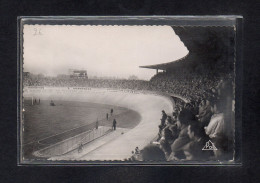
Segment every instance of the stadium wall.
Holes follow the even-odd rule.
[[[172,100],[170,96],[162,95],[157,93],[141,91],[127,90],[114,89],[96,88],[74,87],[25,87],[23,97],[30,97],[39,98],[42,100],[57,100],[72,101],[89,102],[102,104],[106,104],[128,108],[137,111],[141,116],[141,121],[135,128],[130,130],[126,133],[108,144],[109,145],[103,147],[104,151],[104,154],[112,154],[112,156],[109,156],[109,160],[118,160],[128,158],[132,155],[130,151],[134,150],[137,146],[141,149],[151,142],[154,139],[158,132],[158,126],[160,123],[161,111],[164,110],[168,113],[172,113],[174,105]],[[106,151],[113,151],[116,149],[118,151],[115,153]],[[102,156],[102,160],[106,160],[106,156]],[[99,159],[99,157],[92,157],[95,159]],[[115,155],[113,158],[113,154]]]

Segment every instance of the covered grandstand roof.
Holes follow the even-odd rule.
[[[174,68],[178,68],[188,64],[192,68],[197,67],[200,65],[206,65],[207,68],[215,68],[217,64],[223,70],[232,70],[234,63],[230,58],[233,58],[234,52],[234,34],[233,27],[179,27],[172,27],[175,32],[180,38],[189,51],[189,53],[184,57],[178,60],[170,61],[167,63],[157,64],[153,65],[139,66],[141,68],[155,69],[162,70],[169,70]]]
[[[152,65],[140,66],[138,67],[142,68],[155,69],[165,70],[174,66],[176,62],[178,62],[183,60],[190,54],[188,53],[187,55],[177,60],[171,62],[159,64]]]

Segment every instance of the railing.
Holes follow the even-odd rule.
[[[90,130],[86,132],[84,132],[75,136],[62,141],[47,147],[39,150],[33,153],[36,156],[45,157],[49,157],[54,156],[63,155],[69,152],[79,148],[80,146],[88,143],[110,132],[112,127],[100,126],[96,129]]]

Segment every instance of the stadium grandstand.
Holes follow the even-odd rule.
[[[231,27],[220,27],[216,28],[204,27],[194,27],[190,28],[178,27],[173,28],[175,32],[185,44],[189,51],[188,55],[178,60],[162,64],[141,66],[139,68],[156,69],[156,75],[151,78],[150,84],[154,86],[160,91],[177,94],[187,99],[189,103],[183,103],[175,98],[176,108],[172,116],[165,117],[163,112],[157,140],[160,144],[160,148],[168,160],[178,160],[182,159],[191,160],[197,160],[201,159],[208,160],[219,159],[232,160],[233,150],[234,109],[231,104],[234,104],[234,45],[234,34]],[[160,157],[160,150],[156,150],[157,147],[149,146],[142,151],[144,151],[141,159],[148,159],[163,160],[151,157]],[[214,149],[214,154],[206,153],[201,153],[201,140],[205,144],[207,140],[211,140],[218,146],[218,150],[213,144],[210,148]],[[139,159],[140,154],[133,151],[133,155],[132,159]],[[162,72],[157,71],[162,70]]]

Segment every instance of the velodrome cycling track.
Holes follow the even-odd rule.
[[[134,128],[129,130],[125,133],[113,139],[96,149],[92,150],[90,154],[80,157],[80,160],[123,160],[132,156],[131,152],[138,146],[141,149],[150,143],[156,136],[158,132],[158,126],[160,123],[161,111],[165,110],[167,114],[172,112],[174,104],[170,96],[157,94],[152,92],[138,91],[114,89],[96,88],[66,87],[25,87],[23,95],[25,97],[30,97],[39,98],[42,100],[56,100],[88,102],[106,104],[123,107],[137,111],[141,116],[141,122]],[[77,157],[72,158],[77,160]]]

